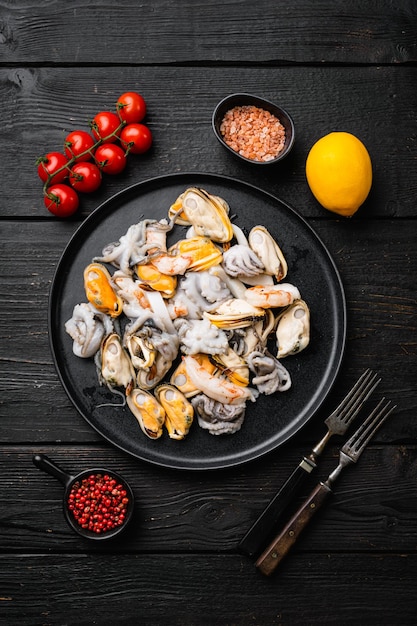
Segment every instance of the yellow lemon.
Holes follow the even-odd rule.
[[[372,164],[368,151],[362,142],[355,136],[346,132],[331,132],[318,140],[312,147],[308,155],[306,163],[306,175],[308,184],[313,194],[320,204],[326,209],[344,216],[352,216],[359,208],[368,196],[372,183]]]

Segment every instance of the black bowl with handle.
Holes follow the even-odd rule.
[[[70,527],[78,534],[87,539],[101,541],[111,539],[118,535],[125,530],[132,518],[134,506],[134,495],[130,486],[122,476],[112,470],[96,467],[85,470],[79,473],[74,476],[66,472],[44,454],[35,454],[32,459],[35,466],[39,469],[55,477],[64,485],[65,489],[63,500],[63,510],[65,518]],[[105,476],[105,474],[123,486],[128,501],[126,505],[125,516],[122,523],[99,533],[82,527],[77,520],[69,507],[69,498],[73,488],[81,485],[83,480],[98,476]]]

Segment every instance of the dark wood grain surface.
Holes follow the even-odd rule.
[[[190,626],[411,625],[416,623],[417,487],[417,424],[416,415],[417,135],[417,7],[415,1],[231,1],[58,1],[19,2],[0,2],[0,253],[0,622],[8,626],[97,624],[102,625]],[[61,385],[49,347],[47,315],[49,292],[58,260],[77,227],[98,205],[133,183],[177,172],[210,172],[249,182],[287,202],[310,224],[332,255],[345,287],[348,319],[345,357],[337,381],[320,411],[297,435],[275,452],[253,462],[225,470],[190,472],[169,470],[134,459],[104,440],[76,411]],[[237,543],[311,445],[324,434],[323,421],[365,367],[377,369],[383,378],[378,394],[394,400],[399,406],[355,467],[345,471],[333,495],[271,579],[260,576],[251,560],[238,553]],[[148,104],[147,120],[155,139],[149,154],[130,157],[123,175],[108,177],[97,192],[83,198],[79,213],[67,220],[56,219],[45,210],[35,166],[36,157],[61,147],[68,131],[84,127],[99,110],[111,109],[120,94],[131,89],[142,93]],[[33,466],[32,453],[44,452],[70,473],[101,464],[120,472],[132,485],[136,498],[134,522],[125,535],[108,544],[86,543],[68,528],[62,512],[62,485]],[[223,150],[211,131],[211,113],[221,97],[242,90],[276,101],[293,115],[297,138],[291,155],[277,167],[256,169],[241,163]],[[325,212],[310,194],[305,177],[305,159],[315,140],[335,129],[351,132],[362,139],[371,154],[375,178],[368,200],[352,219]],[[325,451],[319,474],[321,479],[336,466],[340,441],[335,439]],[[317,477],[310,477],[304,496],[314,486]]]

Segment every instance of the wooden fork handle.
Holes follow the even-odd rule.
[[[264,574],[268,576],[274,572],[278,565],[290,550],[297,540],[301,533],[332,491],[326,484],[320,482],[311,493],[307,499],[292,517],[281,532],[280,532],[259,557],[255,564],[258,569]]]

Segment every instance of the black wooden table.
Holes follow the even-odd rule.
[[[0,3],[1,165],[1,301],[0,386],[1,490],[0,619],[6,625],[122,624],[177,625],[380,624],[397,626],[416,623],[417,515],[416,395],[416,214],[417,8],[415,2],[301,1],[285,0],[178,2],[39,1],[32,3],[18,1]],[[62,252],[79,225],[102,202],[132,184],[158,176],[184,172],[205,172],[229,176],[253,184],[288,203],[309,223],[330,251],[344,283],[348,315],[346,351],[337,381],[317,415],[280,449],[253,462],[227,469],[193,472],[170,470],[134,458],[107,442],[77,413],[60,383],[49,348],[47,319],[49,288]],[[379,393],[397,402],[399,407],[355,467],[342,475],[335,494],[272,578],[264,578],[236,547],[240,538],[311,445],[323,434],[323,420],[365,367],[375,368],[383,377]],[[83,198],[79,212],[69,220],[54,218],[43,206],[41,185],[34,166],[37,156],[60,149],[67,133],[86,124],[98,111],[112,108],[118,96],[129,89],[141,92],[148,104],[147,122],[155,138],[151,152],[130,159],[124,174],[107,178],[99,191]],[[67,471],[80,471],[95,464],[108,466],[128,478],[136,495],[135,520],[125,535],[108,544],[87,543],[68,528],[62,513],[62,486],[33,467],[33,453],[44,452]],[[211,113],[222,96],[243,90],[275,101],[292,113],[297,139],[291,155],[277,167],[259,169],[244,165],[223,150],[211,131]],[[374,169],[373,187],[367,201],[352,219],[341,218],[322,209],[310,193],[305,178],[305,159],[315,140],[333,130],[345,130],[360,137],[370,152]],[[335,466],[341,441],[334,440],[324,454],[319,477]]]

